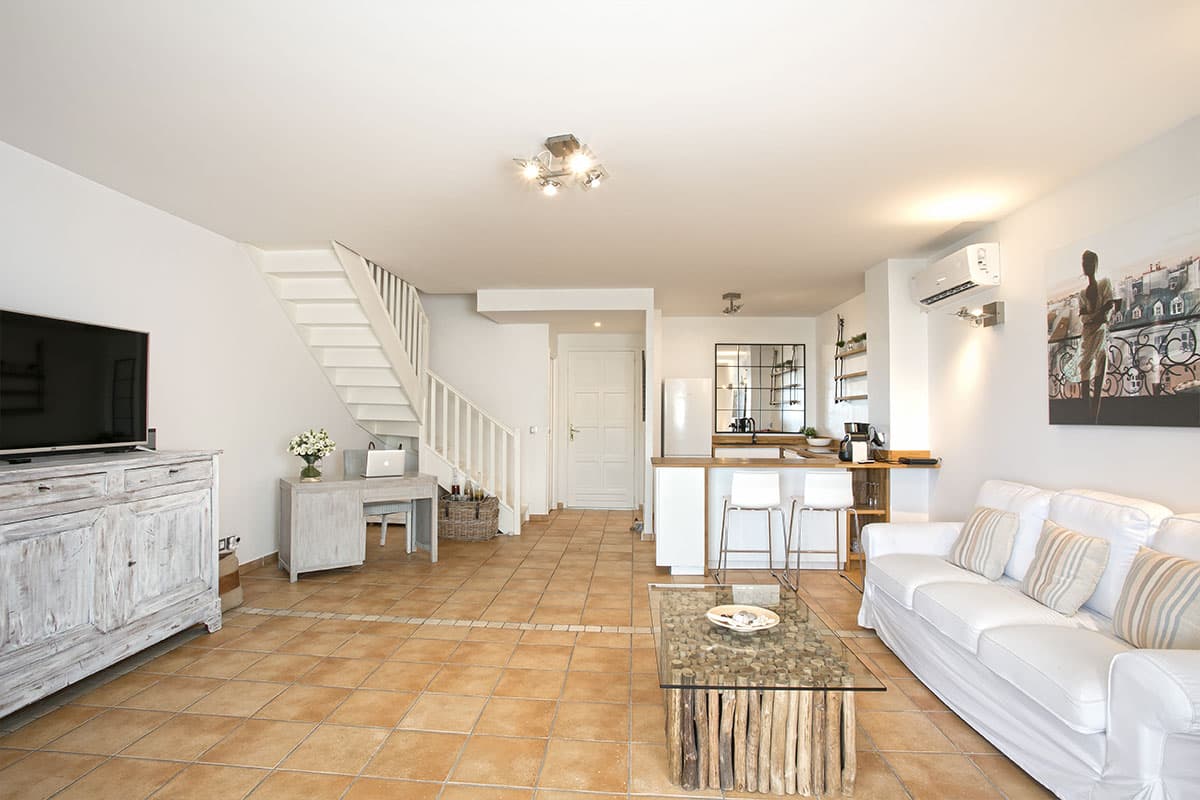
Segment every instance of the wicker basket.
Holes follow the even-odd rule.
[[[488,497],[480,501],[460,499],[454,499],[447,495],[442,497],[439,502],[438,531],[439,538],[466,541],[484,541],[495,537],[498,532],[499,502],[497,497]]]

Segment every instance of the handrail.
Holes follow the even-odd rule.
[[[490,422],[494,423],[499,429],[510,435],[515,435],[514,429],[506,425],[466,398],[466,395],[439,375],[430,370],[426,370],[426,374],[434,381],[446,387],[450,392],[463,398],[463,402],[467,404]]]
[[[409,362],[418,376],[423,375],[428,345],[429,322],[416,288],[395,274],[374,262],[364,259],[380,297],[396,332],[402,342]]]
[[[497,419],[472,402],[461,392],[432,371],[425,370],[425,401],[424,423],[421,428],[421,442],[462,475],[498,498],[513,511],[515,524],[519,532],[521,509],[521,468],[520,437],[517,431]]]

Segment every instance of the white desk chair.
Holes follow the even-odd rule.
[[[859,541],[860,527],[854,499],[852,473],[842,470],[834,471],[810,470],[805,473],[803,497],[792,499],[785,549],[784,582],[794,590],[798,588],[801,554],[834,554],[835,567],[840,567],[839,524],[840,516],[848,511],[852,515],[855,528],[854,542]],[[803,541],[803,518],[806,511],[835,512],[835,527],[834,548],[830,550],[805,549]],[[793,581],[791,575],[791,557],[794,552],[796,559]],[[793,551],[793,530],[796,546]]]
[[[406,524],[412,509],[412,502],[380,502],[378,503],[367,503],[363,505],[364,516],[379,516],[381,527],[380,547],[386,545],[389,515],[404,513]],[[365,472],[367,450],[363,449],[353,450],[348,448],[344,453],[344,473],[347,478],[351,478],[361,475]],[[406,553],[412,553],[415,549],[414,533],[412,525],[406,525]]]
[[[786,535],[787,528],[780,496],[780,475],[776,472],[761,470],[748,471],[735,471],[732,476],[731,494],[724,500],[718,566],[712,573],[718,584],[726,583],[723,577],[728,570],[728,554],[767,554],[769,572],[778,580],[782,580],[775,571],[772,556],[772,541],[771,512],[778,512],[782,531]],[[728,544],[728,520],[731,512],[765,513],[767,517],[766,549],[729,549]]]

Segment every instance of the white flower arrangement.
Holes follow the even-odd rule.
[[[310,429],[297,435],[290,440],[288,447],[288,453],[303,458],[310,457],[321,459],[333,452],[336,446],[335,442],[330,438],[328,432],[324,428],[317,430]]]

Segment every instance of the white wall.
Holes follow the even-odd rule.
[[[971,237],[974,241],[999,241],[1004,282],[998,295],[1006,304],[1006,322],[1002,326],[976,330],[945,314],[929,315],[931,435],[933,450],[946,461],[932,491],[933,518],[961,518],[969,511],[980,482],[990,477],[1020,480],[1051,488],[1084,487],[1112,491],[1159,501],[1178,511],[1200,511],[1196,482],[1200,429],[1049,426],[1046,394],[1046,265],[1049,254],[1086,236],[1138,219],[1200,193],[1200,116],[1081,177],[1034,204]]]
[[[867,298],[865,292],[820,315],[816,320],[815,391],[816,404],[814,421],[809,423],[823,434],[839,440],[844,436],[844,422],[869,422],[870,399],[838,403],[834,402],[834,372],[837,335],[837,318],[839,314],[845,319],[844,334],[848,338],[868,330]],[[867,378],[846,381],[852,393],[865,393],[867,389]],[[867,368],[866,357],[857,357],[847,361],[846,371],[856,371]]]
[[[546,439],[550,418],[548,407],[549,326],[545,324],[498,324],[475,312],[475,295],[456,294],[452,295],[422,294],[422,302],[430,322],[430,368],[485,411],[521,433],[522,478],[522,500],[531,514],[545,514],[548,510],[548,473]]]
[[[817,375],[814,371],[814,362],[817,358],[816,333],[816,319],[809,317],[761,317],[729,315],[698,317],[662,317],[659,381],[670,378],[712,378],[714,374],[714,348],[717,343],[792,343],[806,345],[806,375],[805,402],[807,425],[815,425],[814,404],[817,393]],[[657,420],[661,417],[661,408],[656,405],[654,415]]]
[[[299,470],[302,462],[285,452],[289,436],[307,427],[327,427],[340,448],[365,446],[368,435],[355,425],[246,254],[233,242],[0,142],[0,238],[6,245],[0,277],[0,306],[12,310],[148,331],[150,335],[149,382],[149,425],[157,428],[159,449],[221,449],[221,533],[243,537],[239,555],[244,561],[276,551],[277,479]]]

